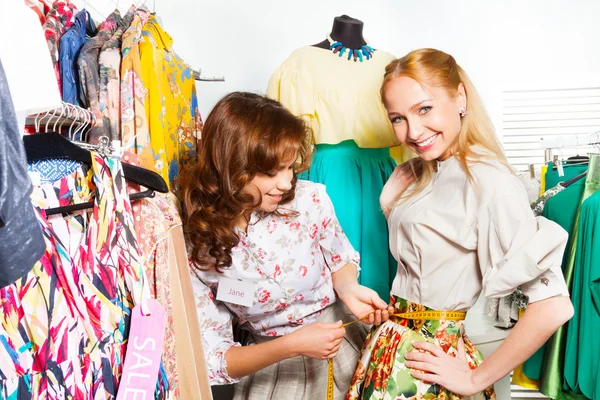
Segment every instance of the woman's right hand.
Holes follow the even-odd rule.
[[[288,335],[289,344],[293,350],[293,354],[302,355],[322,360],[325,359],[334,358],[338,352],[345,334],[345,328],[342,327],[342,320],[335,323],[323,323],[319,322],[310,324],[299,329]]]
[[[415,179],[415,176],[410,164],[410,160],[397,166],[396,167],[384,186],[384,187],[380,196],[380,205],[387,219],[392,208],[395,202],[398,198]]]

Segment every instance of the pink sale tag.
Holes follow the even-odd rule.
[[[166,324],[166,312],[156,299],[148,299],[146,303],[150,314],[146,316],[142,314],[140,305],[135,306],[132,310],[131,322],[123,372],[117,394],[117,400],[148,400],[153,399],[158,377]]]

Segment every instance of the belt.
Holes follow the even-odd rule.
[[[447,311],[427,310],[425,311],[418,311],[401,313],[391,314],[390,317],[394,317],[402,319],[413,320],[448,320],[459,321],[464,320],[466,316],[466,312],[454,311]],[[333,395],[334,391],[333,386],[334,382],[333,359],[328,359],[328,371],[327,394],[327,400],[333,400]],[[376,311],[372,311],[361,318],[351,322],[341,325],[344,327],[365,319]]]

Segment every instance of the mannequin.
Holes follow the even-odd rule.
[[[331,31],[331,38],[342,43],[348,48],[357,49],[367,44],[362,34],[364,25],[362,21],[342,14],[341,16],[335,17]],[[329,49],[330,45],[329,41],[326,38],[325,40],[312,46],[325,49]]]
[[[366,41],[363,36],[364,22],[346,15],[335,16],[328,40],[309,46],[304,46],[294,51],[272,75],[267,90],[268,96],[279,101],[295,115],[302,117],[311,129],[311,138],[315,148],[310,169],[298,178],[324,184],[334,206],[335,213],[345,233],[354,247],[361,255],[359,282],[376,291],[382,299],[387,299],[397,268],[397,262],[389,252],[386,220],[379,206],[379,196],[384,185],[396,165],[390,154],[390,148],[398,145],[380,98],[380,89],[386,66],[395,59],[394,55],[380,49],[374,57],[366,57]],[[341,43],[345,50],[361,51],[362,56],[351,59],[348,52],[332,49],[330,40]]]

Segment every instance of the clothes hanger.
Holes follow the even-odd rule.
[[[66,159],[81,162],[91,166],[91,152],[80,147],[58,133],[54,132],[48,132],[37,134],[23,136],[24,145],[28,163],[32,163],[38,161],[54,159]],[[164,193],[168,193],[168,187],[163,178],[155,172],[130,164],[122,163],[124,175],[127,180],[158,192]]]
[[[588,172],[586,169],[586,171],[582,173],[567,181],[558,183],[563,187],[566,188],[570,186],[580,180],[586,177]]]
[[[66,213],[93,208],[95,202],[85,202],[87,203],[82,203],[71,205],[53,208],[48,209],[44,211],[47,216]],[[155,193],[152,189],[148,189],[148,190],[132,194],[129,196],[130,202],[141,199],[146,198],[151,198],[155,197]]]

